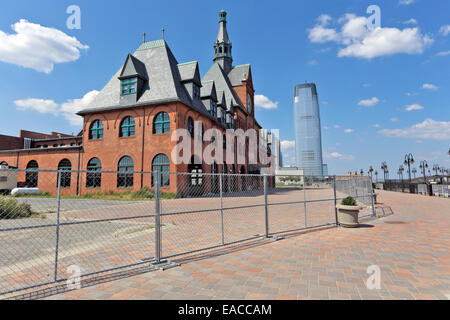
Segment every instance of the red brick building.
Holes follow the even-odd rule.
[[[152,185],[151,176],[128,172],[159,170],[163,172],[242,173],[260,173],[261,165],[237,164],[237,151],[233,163],[226,163],[225,154],[223,163],[209,165],[204,162],[200,163],[178,164],[171,160],[173,148],[178,144],[170,138],[175,129],[187,129],[190,134],[204,134],[199,130],[194,130],[194,123],[202,121],[203,132],[211,128],[218,129],[224,136],[227,129],[254,129],[259,132],[262,128],[255,119],[254,100],[254,90],[250,65],[232,66],[232,46],[226,29],[226,13],[221,10],[218,36],[214,45],[213,65],[202,79],[197,61],[179,64],[164,39],[142,43],[134,53],[127,56],[123,65],[100,92],[88,108],[77,113],[84,118],[82,131],[76,137],[55,133],[48,135],[22,131],[19,137],[0,136],[0,162],[17,168],[88,170],[92,173],[72,173],[63,184],[63,192],[78,193],[123,189],[135,190]],[[209,179],[192,180],[173,174],[163,176],[163,191],[184,192],[187,186],[200,188],[202,192],[214,191],[216,181]],[[56,186],[51,179],[35,179],[24,172],[19,175],[20,184],[26,186],[37,186],[43,191],[54,191]],[[95,176],[93,172],[102,170],[123,172],[122,177],[109,175]],[[239,189],[245,189],[250,183],[244,180],[235,182],[227,181],[233,177],[227,177],[226,185],[232,184]],[[228,146],[236,149],[236,142]],[[210,143],[203,141],[203,148]]]

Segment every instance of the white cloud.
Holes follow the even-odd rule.
[[[14,64],[46,73],[53,72],[54,64],[75,61],[79,59],[81,49],[87,50],[89,47],[79,42],[75,37],[71,37],[58,29],[44,27],[38,24],[31,23],[26,20],[22,19],[10,27],[17,33],[13,34],[8,34],[0,30],[0,61]]]
[[[409,5],[415,2],[415,0],[399,0],[399,4],[402,5]]]
[[[291,165],[295,165],[295,141],[283,140],[280,143],[281,152],[282,152],[283,161],[283,165],[286,166]]]
[[[17,109],[22,111],[31,110],[29,109],[34,110],[39,112],[40,113],[44,114],[48,113],[52,114],[57,115],[59,111],[59,105],[52,100],[37,99],[33,98],[29,98],[27,99],[17,100],[13,102],[19,107]]]
[[[75,114],[79,111],[88,107],[88,106],[95,98],[98,94],[100,92],[96,90],[92,90],[84,95],[81,99],[75,99],[67,100],[65,103],[61,104],[61,112],[64,117],[73,125],[82,125],[82,118]]]
[[[407,111],[411,111],[420,110],[424,109],[424,107],[418,104],[411,104],[413,105],[409,105],[405,107],[406,112]]]
[[[284,140],[280,142],[280,146],[282,150],[286,150],[291,148],[295,148],[295,141]]]
[[[341,127],[338,125],[334,125],[335,130],[336,129],[339,129]]]
[[[390,119],[392,123],[393,122],[397,122],[398,120],[398,119],[394,117]]]
[[[422,87],[423,89],[432,90],[438,90],[438,87],[437,86],[433,84],[429,84],[425,83],[425,85],[424,83]]]
[[[418,28],[406,28],[402,30],[395,28],[385,28],[381,27],[370,30],[367,27],[368,17],[360,17],[353,14],[346,14],[337,21],[342,25],[340,31],[336,29],[327,27],[331,19],[325,20],[319,17],[317,25],[308,30],[308,37],[311,42],[316,43],[334,42],[342,46],[338,52],[338,57],[353,57],[369,59],[397,54],[422,54],[426,46],[431,44],[434,41],[426,35],[422,35]]]
[[[448,51],[439,52],[435,55],[440,56],[445,56],[450,55],[450,50]]]
[[[412,18],[408,20],[403,22],[405,24],[416,24],[418,23],[416,19]]]
[[[31,98],[27,99],[19,100],[14,101],[18,108],[17,109],[22,111],[29,110],[34,110],[39,112],[43,114],[52,114],[56,116],[62,116],[68,120],[70,124],[75,126],[82,124],[82,118],[75,113],[87,107],[91,103],[100,91],[94,90],[87,93],[80,99],[72,99],[68,100],[60,105],[52,100],[48,100]]]
[[[380,100],[376,97],[373,97],[373,98],[365,100],[362,100],[358,102],[358,105],[368,107],[372,107],[378,104]]]
[[[450,25],[445,25],[441,27],[439,31],[442,35],[446,36],[450,34]]]
[[[353,133],[354,131],[354,129],[345,129],[344,132],[347,133]]]
[[[325,159],[331,159],[344,160],[351,161],[355,160],[355,157],[352,155],[344,155],[337,152],[334,152],[330,153],[325,153],[324,156]]]
[[[374,128],[378,128],[381,126],[378,124],[374,124],[373,126]]]
[[[274,102],[270,100],[270,99],[263,95],[255,95],[254,100],[255,98],[255,106],[260,108],[267,109],[277,109],[278,107],[279,102]]]
[[[318,64],[317,60],[314,59],[310,61],[309,60],[308,64],[313,66]]]
[[[379,133],[385,136],[390,137],[405,138],[416,139],[433,140],[450,141],[450,121],[447,122],[443,121],[436,121],[431,119],[427,119],[420,123],[416,124],[410,127],[402,129],[384,129],[379,131]]]

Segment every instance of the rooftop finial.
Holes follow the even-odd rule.
[[[144,31],[143,36],[143,43],[147,42],[146,41],[146,34]]]
[[[226,18],[227,14],[226,11],[222,10],[219,13],[220,20],[218,21],[221,22],[226,22]]]
[[[165,30],[163,26],[162,31],[162,38],[164,41],[165,35]]]

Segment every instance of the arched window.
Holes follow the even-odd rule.
[[[187,129],[191,137],[194,137],[194,122],[192,118],[190,116],[187,121]]]
[[[120,129],[119,136],[122,137],[128,137],[135,136],[135,121],[133,117],[129,116],[126,116],[122,121],[120,125]]]
[[[162,187],[166,187],[170,185],[170,174],[169,176],[170,168],[170,162],[168,157],[164,154],[159,154],[153,159],[152,164],[152,172],[159,171],[161,174],[161,185]],[[152,186],[153,184],[153,176],[152,178]]]
[[[8,163],[4,161],[3,160],[0,164],[0,166],[8,166]]]
[[[117,187],[120,188],[132,188],[133,186],[133,179],[134,163],[131,157],[127,156],[123,156],[120,160],[118,164],[118,170],[119,172],[117,176]]]
[[[38,171],[39,167],[37,162],[35,160],[31,160],[28,164],[26,170],[26,176],[25,180],[26,187],[32,188],[36,188],[38,185]]]
[[[68,159],[64,159],[59,162],[58,167],[58,171],[64,171],[65,172],[61,172],[60,181],[61,179],[60,184],[61,188],[70,188],[71,184],[71,163]],[[58,173],[59,176],[59,172]]]
[[[101,161],[97,158],[93,158],[88,162],[87,169],[89,171],[86,175],[86,187],[89,188],[100,188],[101,186],[101,172],[102,168]]]
[[[89,139],[94,140],[104,139],[103,138],[103,129],[104,131],[103,122],[100,120],[96,120],[92,122],[92,123],[89,130]]]
[[[159,112],[154,119],[153,124],[153,133],[156,134],[160,134],[169,133],[170,131],[170,119],[169,115],[165,112]]]

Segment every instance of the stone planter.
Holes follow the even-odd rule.
[[[359,225],[358,218],[359,212],[362,208],[359,206],[355,206],[337,205],[338,213],[338,221],[340,225],[340,226],[348,228],[357,228]]]

